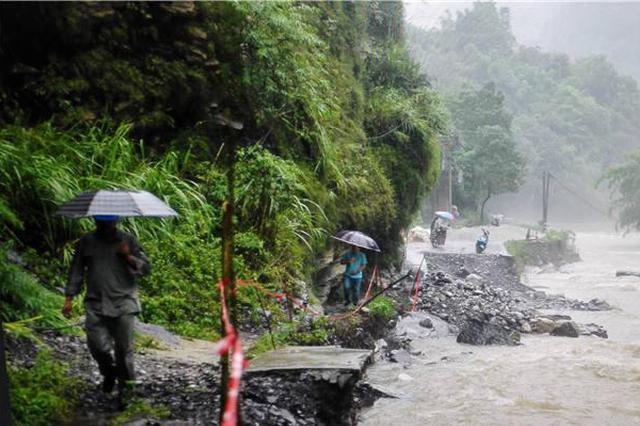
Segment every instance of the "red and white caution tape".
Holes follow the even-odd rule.
[[[222,320],[226,335],[218,344],[216,349],[221,356],[231,354],[231,370],[227,389],[222,391],[226,391],[226,401],[223,414],[221,426],[236,426],[238,421],[238,403],[240,391],[240,386],[243,370],[247,367],[247,363],[243,355],[241,340],[239,335],[235,329],[229,318],[228,310],[225,292],[225,288],[229,280],[223,280],[219,284],[222,312]]]
[[[414,291],[412,305],[412,311],[416,311],[417,304],[420,287],[420,272],[419,270],[416,274],[415,282],[414,287]]]
[[[416,273],[414,288],[413,298],[412,305],[412,312],[416,311],[418,298],[420,289],[420,277],[422,265],[424,261],[424,256],[421,261],[418,269]]]
[[[231,369],[229,378],[228,387],[225,391],[227,396],[223,414],[221,426],[236,426],[238,422],[238,411],[241,380],[243,372],[248,366],[248,362],[244,357],[240,336],[230,320],[226,297],[225,288],[228,284],[229,280],[220,280],[219,285],[222,315],[222,321],[226,336],[218,342],[215,350],[221,356],[230,354],[231,362]],[[237,284],[255,287],[265,294],[280,301],[286,299],[301,308],[317,316],[322,314],[309,307],[306,303],[287,294],[270,291],[258,283],[238,280]],[[353,315],[358,312],[369,297],[374,279],[378,274],[378,268],[376,264],[363,302],[352,311],[344,314],[328,317],[331,319],[336,320]]]
[[[367,300],[369,297],[372,289],[372,285],[374,281],[375,278],[378,277],[379,272],[378,269],[378,265],[376,264],[373,269],[372,274],[363,300]]]
[[[274,292],[265,288],[265,287],[258,283],[254,281],[247,281],[239,280],[238,283],[240,285],[251,286],[256,288],[264,294],[268,296],[276,299],[279,301],[288,300],[298,307],[303,310],[311,313],[316,316],[322,315],[322,313],[310,307],[307,303],[288,294],[284,293]]]

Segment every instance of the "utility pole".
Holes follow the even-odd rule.
[[[10,396],[9,395],[9,383],[6,365],[4,331],[2,322],[0,319],[0,425],[4,425],[11,426]]]
[[[546,229],[548,217],[549,197],[549,188],[550,180],[551,176],[549,172],[543,170],[542,183],[542,205],[543,205],[541,226],[542,225],[544,230]]]
[[[452,191],[453,183],[453,176],[451,158],[451,154],[448,150],[447,154],[447,158],[448,178],[448,211],[452,211],[453,203],[453,189]]]
[[[234,239],[233,219],[235,195],[234,191],[235,183],[234,175],[235,163],[235,153],[236,149],[235,136],[229,132],[225,132],[228,136],[225,143],[226,159],[227,195],[222,207],[223,212],[222,225],[222,274],[224,298],[228,303],[230,320],[233,327],[237,327],[237,307],[235,293],[236,278],[233,263]],[[220,415],[219,420],[222,425],[227,398],[230,371],[229,366],[229,356],[227,352],[220,357],[221,373]],[[242,130],[244,124],[234,120],[227,114],[215,114],[214,121],[217,125],[235,130]],[[226,336],[225,324],[221,320],[221,337]],[[239,407],[237,407],[238,419],[238,425],[242,424]]]

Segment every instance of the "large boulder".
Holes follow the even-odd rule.
[[[390,362],[399,363],[406,366],[411,364],[412,362],[411,356],[407,350],[401,349],[397,349],[395,350],[391,350],[389,354],[389,358]]]
[[[521,323],[520,328],[519,328],[522,333],[532,333],[532,328],[529,322],[523,321],[525,322]]]
[[[481,284],[482,280],[482,277],[476,274],[472,273],[472,274],[467,275],[466,280],[469,284],[476,286]]]
[[[542,316],[542,318],[546,318],[555,321],[569,321],[572,319],[571,316],[567,315],[559,314],[549,314]]]
[[[408,242],[430,242],[430,232],[429,230],[419,226],[416,226],[409,231],[408,236]]]
[[[537,318],[531,323],[532,331],[535,333],[543,334],[552,332],[556,326],[556,322],[548,318]]]
[[[419,323],[420,326],[430,329],[433,328],[433,323],[431,319],[427,317],[427,318],[422,319]]]
[[[597,298],[593,299],[591,299],[588,303],[588,310],[593,311],[601,311],[610,310],[612,309],[610,305],[605,301],[601,299]]]
[[[592,323],[587,324],[583,324],[579,325],[580,330],[580,334],[585,335],[592,335],[603,338],[608,338],[608,334],[606,329],[602,326]]]
[[[551,335],[557,336],[568,337],[572,337],[577,338],[580,333],[579,329],[575,322],[571,321],[567,321],[559,324],[551,331]]]
[[[517,345],[520,341],[520,334],[516,331],[510,330],[498,325],[472,318],[466,321],[461,327],[457,339],[457,343],[465,343],[475,345]]]
[[[339,263],[339,257],[332,251],[328,251],[319,259],[317,269],[313,275],[314,293],[321,305],[337,303],[342,300],[342,290],[341,292],[343,274],[345,267]]]

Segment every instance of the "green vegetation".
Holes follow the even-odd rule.
[[[189,180],[180,178],[185,170],[192,171],[189,153],[168,152],[162,159],[154,162],[147,160],[143,145],[130,142],[127,138],[128,126],[111,129],[106,126],[64,131],[55,129],[50,123],[29,129],[9,125],[0,131],[0,161],[2,173],[3,200],[9,211],[14,212],[20,217],[20,226],[13,226],[6,221],[2,223],[9,234],[22,246],[30,246],[49,253],[49,267],[62,276],[72,254],[74,241],[94,225],[89,221],[70,221],[52,217],[58,205],[86,188],[143,188],[162,195],[181,215],[180,221],[164,221],[144,220],[124,222],[124,227],[138,235],[148,253],[154,259],[154,269],[151,278],[143,284],[143,299],[148,300],[144,314],[145,319],[163,324],[176,323],[175,329],[186,334],[215,336],[216,290],[217,262],[202,262],[219,251],[219,244],[211,232],[211,224],[215,219],[214,209],[207,201],[200,186]],[[62,298],[50,299],[50,308],[58,312]],[[171,287],[183,289],[183,293],[172,293],[165,291]],[[195,279],[200,285],[184,292]],[[55,279],[51,284],[63,285],[64,281]],[[10,287],[15,280],[7,280],[6,285]],[[41,288],[40,284],[33,282],[33,288]],[[198,318],[190,323],[188,318]]]
[[[248,357],[254,357],[274,349],[285,345],[302,346],[324,345],[328,344],[335,331],[335,326],[334,322],[326,317],[316,317],[312,318],[304,317],[296,318],[291,322],[283,322],[272,334],[266,333],[260,336],[257,341],[253,344],[248,353]]]
[[[63,286],[75,240],[93,227],[90,220],[69,221],[52,216],[59,205],[81,191],[105,188],[141,188],[159,195],[181,214],[177,220],[127,220],[121,225],[139,238],[153,264],[153,273],[141,283],[144,321],[158,323],[187,336],[215,338],[218,334],[221,205],[226,193],[226,164],[220,155],[223,145],[233,141],[237,149],[235,171],[236,201],[236,268],[241,278],[255,280],[272,290],[290,289],[302,279],[308,281],[313,262],[328,245],[327,235],[341,228],[357,228],[376,237],[385,252],[385,262],[396,261],[401,229],[411,223],[421,201],[439,175],[440,155],[437,140],[447,121],[438,97],[409,57],[404,45],[401,3],[372,2],[360,3],[219,2],[215,3],[84,3],[57,7],[2,4],[3,43],[13,47],[1,51],[3,85],[0,89],[0,241],[12,241],[44,288],[52,291]],[[255,321],[257,300],[251,288],[240,288],[237,296]],[[232,121],[244,124],[241,132],[224,125]],[[41,315],[40,309],[32,309],[30,315]]]
[[[521,184],[525,173],[523,159],[517,150],[511,132],[511,117],[504,109],[504,95],[496,91],[494,84],[489,83],[477,91],[463,91],[452,103],[451,107],[457,132],[461,134],[462,143],[454,147],[454,155],[462,173],[462,183],[456,186],[457,197],[463,206],[476,208],[479,206],[479,222],[484,224],[484,213],[486,204],[492,196],[507,192],[515,192]]]
[[[140,399],[137,399],[128,404],[126,409],[113,418],[111,422],[111,426],[119,426],[135,420],[138,418],[152,418],[156,420],[160,420],[168,418],[171,414],[168,408],[164,406],[154,406],[145,401]]]
[[[272,291],[304,289],[316,262],[328,247],[329,235],[342,228],[357,228],[376,238],[385,254],[384,263],[399,261],[400,230],[409,226],[440,172],[439,135],[444,132],[448,121],[438,96],[405,50],[401,2],[265,2],[14,4],[1,4],[0,91],[0,242],[21,255],[25,266],[7,265],[5,251],[0,252],[0,313],[14,334],[29,335],[29,326],[49,328],[69,327],[60,315],[62,289],[76,241],[94,227],[91,220],[69,220],[53,216],[59,205],[82,191],[117,188],[150,190],[172,206],[181,216],[170,220],[145,219],[123,220],[120,227],[137,235],[152,263],[152,273],[140,282],[143,321],[160,324],[182,335],[213,339],[218,338],[220,305],[218,283],[221,273],[221,207],[227,193],[228,147],[234,146],[235,216],[234,267],[240,279],[257,282]],[[74,406],[74,388],[60,363],[42,358],[32,370],[11,367],[12,390],[20,424],[57,424]],[[325,344],[333,338],[335,324],[325,318],[288,320],[273,300],[261,300],[250,286],[241,286],[236,294],[243,320],[260,321],[260,304],[273,313],[276,344]],[[139,414],[164,415],[164,409],[140,401],[115,421],[120,423]],[[388,317],[390,305],[383,300],[372,306],[377,316]],[[257,343],[254,353],[271,346],[268,334]],[[154,347],[157,342],[139,337],[137,347]],[[78,299],[74,311],[76,318],[83,312]]]
[[[550,229],[545,232],[543,237],[543,241],[550,242],[559,241],[564,243],[569,241],[574,238],[575,238],[575,234],[571,231],[565,230],[558,230]]]
[[[575,234],[571,231],[550,229],[546,231],[541,239],[529,240],[510,240],[505,242],[505,247],[508,253],[513,256],[515,261],[517,270],[521,273],[527,265],[532,265],[537,266],[546,263],[560,264],[580,260],[574,244],[575,240]]]
[[[504,243],[505,248],[510,255],[514,258],[516,266],[518,273],[522,273],[527,265],[532,265],[534,258],[531,252],[527,248],[529,244],[529,240],[509,240]]]
[[[0,249],[0,296],[2,300],[0,307],[0,318],[9,332],[20,334],[29,334],[25,326],[34,326],[38,328],[58,328],[64,331],[67,324],[60,312],[62,300],[62,296],[46,289],[30,274],[17,265],[9,264],[6,260],[7,255],[6,251]]]
[[[541,171],[549,171],[560,180],[597,201],[603,197],[593,189],[593,183],[599,178],[600,171],[626,158],[640,131],[640,94],[637,83],[630,77],[623,76],[602,56],[571,60],[567,55],[546,53],[537,48],[518,45],[510,29],[509,10],[490,3],[478,3],[463,12],[443,19],[441,27],[426,31],[410,27],[408,33],[412,54],[442,93],[455,119],[465,120],[456,112],[456,103],[463,93],[472,93],[483,89],[489,83],[493,83],[497,92],[504,95],[504,108],[512,118],[511,135],[527,164],[528,181],[536,187]],[[466,129],[457,122],[455,127],[464,144],[467,138]],[[474,200],[460,198],[463,207],[472,208]],[[495,110],[489,109],[488,114],[494,114]]]
[[[20,426],[47,426],[53,424],[58,424],[69,419],[73,412],[80,384],[78,380],[68,375],[66,365],[53,359],[47,350],[41,350],[34,365],[30,367],[16,366],[9,364],[10,394],[12,405],[12,414],[15,425]]]
[[[394,301],[388,297],[384,296],[379,296],[370,303],[367,307],[371,315],[379,317],[385,320],[389,320],[393,318],[397,315],[397,312]]]
[[[134,340],[135,350],[138,351],[145,349],[165,350],[167,349],[162,343],[152,336],[139,334],[136,333],[134,336]]]
[[[607,183],[612,193],[612,197],[614,202],[613,208],[617,213],[617,225],[627,231],[640,229],[640,151],[636,150],[628,158],[624,163],[607,171],[602,179]]]
[[[337,320],[323,316],[310,318],[302,316],[292,322],[282,323],[272,335],[266,333],[259,337],[249,351],[249,356],[254,357],[273,349],[274,343],[277,348],[286,345],[325,345],[338,339],[349,341],[359,334],[358,330],[370,319],[378,319],[387,322],[397,316],[398,311],[394,300],[385,296],[380,296],[367,305],[365,314],[357,315],[350,315]]]

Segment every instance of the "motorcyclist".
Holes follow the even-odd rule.
[[[481,227],[482,231],[482,235],[479,236],[477,240],[475,245],[476,253],[479,254],[483,253],[485,251],[488,244],[489,238],[489,231]]]
[[[447,231],[449,224],[449,222],[442,218],[435,215],[430,227],[430,239],[433,247],[437,247],[445,245]]]

